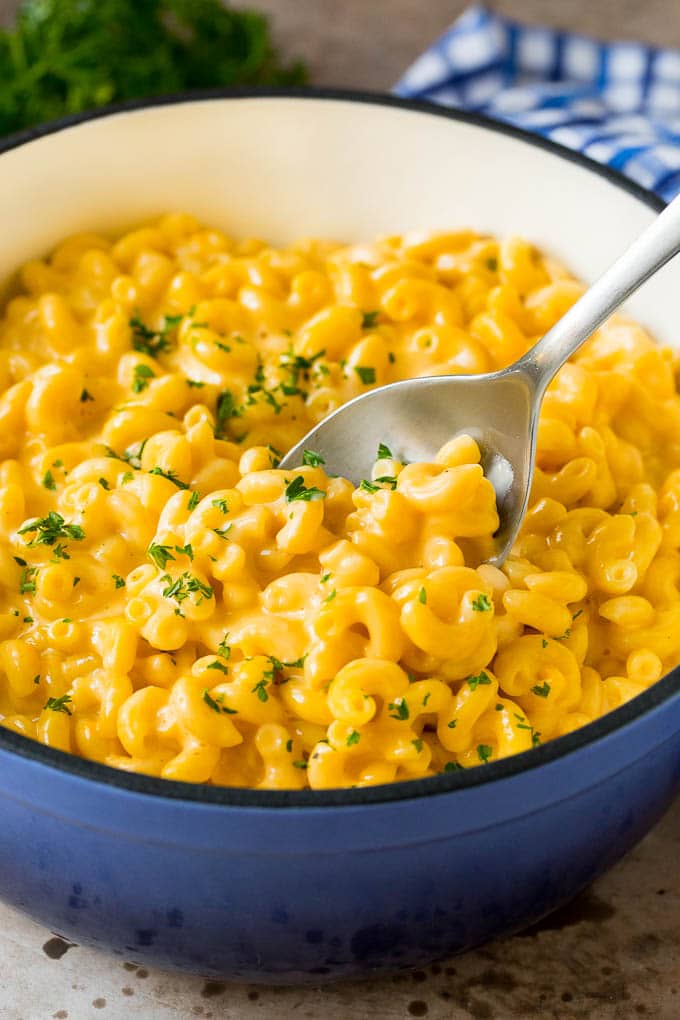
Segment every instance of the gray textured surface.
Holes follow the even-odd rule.
[[[55,960],[42,949],[52,936],[41,927],[0,906],[0,1020],[189,1020],[245,1020],[301,1017],[328,1020],[392,1020],[425,1016],[430,1020],[636,1020],[641,1016],[677,1020],[680,1012],[680,804],[668,816],[631,855],[576,902],[529,934],[487,947],[428,969],[377,981],[336,986],[326,990],[266,989],[225,985],[128,966],[92,950],[74,947]],[[464,7],[460,0],[259,0],[259,6],[272,13],[276,38],[286,52],[306,59],[316,83],[385,89],[436,34]],[[495,7],[524,19],[557,24],[608,37],[627,37],[680,47],[680,4],[675,0],[500,0]],[[16,5],[10,0],[0,0],[0,19],[7,18]]]

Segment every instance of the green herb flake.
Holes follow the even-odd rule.
[[[42,675],[38,674],[34,676],[33,680],[33,684],[35,685],[39,685],[41,681],[41,676]]]
[[[139,363],[134,366],[133,374],[132,389],[134,394],[139,394],[146,390],[149,385],[151,379],[155,378],[155,373],[147,364]]]
[[[172,553],[170,545],[162,545],[157,543],[153,543],[148,547],[147,554],[150,558],[160,570],[165,570],[168,562],[176,559]]]
[[[57,698],[49,697],[43,708],[56,712],[60,712],[70,715],[73,715],[67,704],[73,700],[70,695],[66,694]]]
[[[269,682],[264,676],[251,690],[251,693],[255,693],[257,697],[261,702],[265,703],[270,699],[266,689]]]
[[[346,742],[346,746],[349,747],[357,745],[359,743],[361,736],[359,732],[354,729],[347,737]]]
[[[384,443],[380,443],[378,447],[377,456],[376,460],[389,459],[393,459],[393,455],[390,449]]]
[[[47,489],[52,491],[56,490],[56,483],[52,474],[51,470],[48,469],[45,473],[42,481],[42,485]]]
[[[155,466],[148,472],[149,474],[162,477],[170,482],[180,489],[185,490],[189,489],[189,485],[178,478],[176,472],[169,470],[164,470],[159,466]]]
[[[197,507],[200,501],[200,495],[197,491],[193,491],[190,496],[187,505],[187,511],[193,511]]]
[[[490,746],[485,744],[481,744],[477,746],[477,752],[479,759],[482,763],[486,763],[492,758],[493,752],[493,748]]]
[[[220,510],[224,514],[228,514],[228,504],[225,498],[215,499],[211,501],[211,505]]]
[[[427,604],[427,593],[425,588],[421,586],[418,592],[418,601],[422,604]]]
[[[307,502],[324,499],[326,495],[325,492],[316,487],[305,487],[303,475],[297,475],[291,482],[287,484],[285,491],[285,499],[287,503],[298,501],[303,501]]]
[[[379,491],[380,487],[379,485],[366,479],[362,479],[359,485],[359,490],[362,491],[373,494]]]
[[[125,579],[121,576],[117,574],[113,574],[112,579],[114,580],[115,588],[118,589],[125,587],[126,585]]]
[[[362,330],[368,330],[373,329],[377,325],[377,321],[380,314],[380,310],[374,310],[370,311],[366,311],[362,312]]]
[[[21,594],[35,593],[37,589],[35,578],[37,574],[37,568],[33,567],[25,567],[22,572],[20,582],[19,590]]]
[[[73,578],[72,587],[74,587],[74,588],[80,583],[81,579],[78,575]]]
[[[325,464],[325,460],[321,455],[310,450],[303,450],[303,465],[313,467],[317,467]]]
[[[219,714],[223,713],[231,715],[237,714],[237,710],[231,709],[224,704],[224,695],[220,694],[216,697],[212,696],[208,688],[202,690],[202,699],[211,710]]]
[[[62,515],[54,511],[50,511],[45,517],[28,520],[18,531],[19,535],[35,534],[35,537],[28,542],[28,546],[32,547],[41,545],[54,546],[59,539],[83,540],[86,536],[83,528],[78,525],[66,523]]]
[[[408,720],[410,715],[408,705],[404,698],[400,698],[389,704],[388,707],[391,711],[389,713],[389,717],[400,721]]]
[[[486,594],[480,593],[472,602],[472,610],[479,612],[486,612],[492,610],[492,602]]]
[[[544,699],[548,697],[551,691],[551,686],[546,680],[543,684],[534,686],[530,689],[535,695]]]
[[[443,773],[448,773],[463,770],[463,767],[459,764],[455,762],[447,762],[444,767]]]
[[[293,746],[293,742],[292,738],[291,738],[286,741],[286,745],[285,745],[287,753],[292,753]]]
[[[426,707],[429,701],[431,696],[431,692],[427,692],[423,699],[422,703],[423,707]]]
[[[419,755],[422,751],[423,747],[423,739],[419,738],[415,738],[411,742]]]
[[[192,545],[188,543],[183,546],[176,545],[175,550],[178,554],[187,556],[191,560],[193,560],[194,556]]]
[[[471,690],[475,691],[479,685],[491,685],[491,679],[485,671],[481,671],[480,674],[468,677],[467,682]]]
[[[80,402],[84,403],[87,402],[92,402],[96,399],[89,392],[85,387],[81,392],[80,397]]]
[[[331,602],[336,598],[337,594],[337,589],[333,588],[329,595],[322,600],[323,604],[327,604]]]
[[[225,674],[228,674],[228,667],[216,659],[216,660],[209,664],[206,668],[220,671]]]
[[[361,380],[364,385],[371,385],[376,383],[376,375],[375,368],[370,366],[354,366],[354,370]]]

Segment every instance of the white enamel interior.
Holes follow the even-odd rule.
[[[45,252],[58,240],[81,229],[114,232],[168,209],[186,210],[234,235],[257,235],[279,244],[308,234],[359,242],[381,233],[471,227],[500,234],[519,233],[567,263],[582,278],[591,282],[655,215],[644,202],[578,164],[500,132],[422,112],[342,99],[276,97],[189,101],[106,116],[42,137],[0,156],[0,279],[5,279],[25,260]],[[661,272],[629,303],[628,310],[665,342],[673,343],[680,272],[673,264]]]

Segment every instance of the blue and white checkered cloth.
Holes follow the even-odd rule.
[[[406,72],[394,89],[401,97],[418,98],[482,113],[545,136],[618,170],[668,201],[680,191],[680,52],[628,42],[603,43],[583,35],[522,24],[496,15],[481,6],[467,10]]]

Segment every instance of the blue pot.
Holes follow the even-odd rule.
[[[252,982],[298,983],[364,975],[428,962],[523,928],[568,900],[625,854],[662,815],[680,788],[680,670],[676,670],[638,698],[587,727],[524,754],[464,772],[363,790],[268,792],[196,786],[123,773],[55,751],[0,728],[0,897],[61,935],[135,961]],[[139,146],[177,137],[179,126],[214,109],[216,126],[230,104],[249,103],[259,118],[261,105],[274,104],[274,121],[289,118],[288,129],[325,131],[326,107],[350,108],[347,131],[362,130],[364,154],[383,113],[400,138],[402,117],[422,122],[425,140],[445,128],[468,143],[478,130],[482,148],[492,139],[512,190],[526,162],[554,176],[563,173],[593,198],[592,217],[604,215],[600,195],[610,195],[613,206],[630,210],[630,231],[659,204],[633,185],[555,146],[481,119],[371,97],[311,94],[286,99],[230,97],[147,105],[139,110],[91,118],[65,130],[63,125],[10,141],[0,159],[0,186],[19,173],[34,183],[55,173],[67,196],[54,214],[76,219],[66,173],[81,173],[72,184],[83,207],[80,222],[92,218],[87,169],[120,158],[120,132],[134,139],[125,168],[139,175]],[[121,223],[145,213],[122,170],[100,188],[113,188]],[[40,195],[35,191],[36,215],[24,210],[25,238],[17,260],[44,241]],[[117,143],[110,153],[98,151],[109,119]],[[167,204],[168,181],[160,180],[158,201]],[[196,184],[184,175],[178,191]],[[199,145],[182,146],[193,159]],[[37,166],[43,151],[50,171]],[[489,198],[502,211],[504,196]]]

